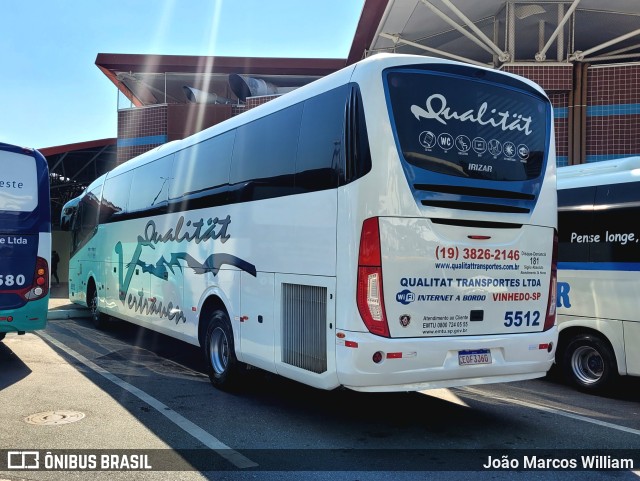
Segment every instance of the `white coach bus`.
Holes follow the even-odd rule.
[[[619,375],[640,375],[640,246],[640,231],[637,221],[640,210],[640,157],[627,158],[559,168],[558,175],[559,238],[558,320],[560,333],[557,361],[569,381],[584,391],[603,391],[610,387]]]
[[[543,376],[552,365],[557,338],[555,286],[556,192],[552,108],[542,89],[528,80],[493,70],[419,56],[379,55],[362,61],[183,140],[167,144],[120,165],[90,185],[77,204],[70,269],[70,297],[74,302],[91,306],[97,323],[104,314],[129,321],[203,348],[212,383],[220,388],[235,384],[240,370],[250,365],[326,390],[340,386],[363,391],[403,391],[529,379]]]

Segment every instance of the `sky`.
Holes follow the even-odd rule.
[[[313,58],[347,58],[364,0],[2,0],[2,12],[0,27],[0,142],[41,148],[117,137],[117,88],[94,64],[98,53]]]

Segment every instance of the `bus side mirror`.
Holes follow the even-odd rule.
[[[67,207],[63,208],[61,215],[60,226],[62,231],[70,231],[73,225],[74,220],[77,209],[74,205],[73,207]]]

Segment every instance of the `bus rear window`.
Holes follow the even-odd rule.
[[[387,97],[395,133],[401,156],[410,170],[417,168],[448,175],[482,180],[501,181],[524,181],[539,178],[544,165],[546,140],[548,136],[546,129],[546,104],[542,99],[528,93],[482,80],[410,70],[389,70],[386,75]]]
[[[36,161],[33,157],[12,152],[4,151],[0,153],[0,211],[11,212],[31,212],[37,207],[38,199],[38,181],[37,176]]]

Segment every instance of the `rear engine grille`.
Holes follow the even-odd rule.
[[[327,369],[327,289],[323,287],[292,284],[282,284],[282,362],[316,373],[324,373]]]

